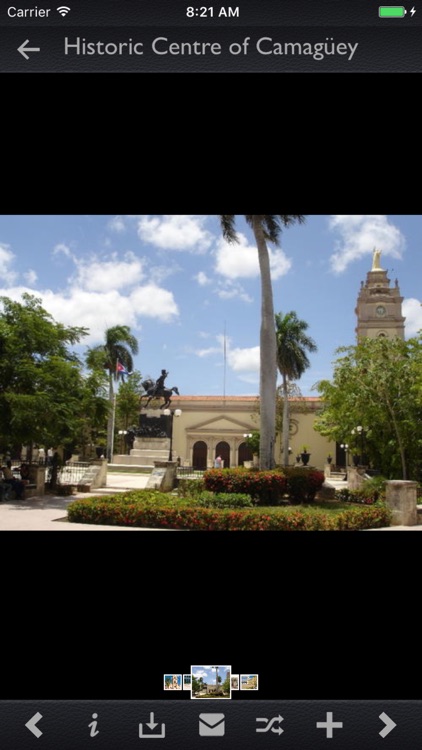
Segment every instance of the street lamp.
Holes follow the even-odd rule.
[[[119,430],[118,433],[121,436],[120,441],[121,450],[121,454],[123,454],[123,445],[124,437],[127,433],[127,430]]]
[[[173,417],[179,417],[183,414],[181,409],[176,409],[173,411],[169,409],[165,409],[162,413],[166,416],[171,416],[170,429],[170,438],[169,459],[167,460],[172,461],[172,455],[173,435]]]
[[[344,449],[345,453],[345,474],[344,481],[347,481],[347,477],[348,457],[348,453],[349,445],[347,444],[341,444],[339,448]]]

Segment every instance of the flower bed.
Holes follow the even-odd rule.
[[[166,494],[152,491],[135,491],[112,497],[103,497],[77,500],[68,507],[68,517],[70,522],[171,529],[230,531],[294,531],[355,530],[388,526],[391,518],[391,513],[384,505],[380,504],[369,507],[361,507],[332,511],[315,507],[293,508],[240,508],[236,509],[203,507],[192,501],[187,502]]]

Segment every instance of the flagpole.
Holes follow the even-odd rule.
[[[223,382],[223,399],[225,403],[226,393],[226,321],[224,321],[224,334],[223,349],[224,361]]]

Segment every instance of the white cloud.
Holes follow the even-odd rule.
[[[230,366],[235,372],[250,371],[256,372],[259,371],[260,365],[260,349],[259,345],[254,347],[246,348],[236,348],[228,350],[228,362]]]
[[[8,284],[13,284],[17,280],[18,274],[9,267],[15,262],[15,257],[16,257],[10,248],[10,245],[4,243],[0,243],[0,265],[1,269],[0,282],[2,281]]]
[[[217,341],[217,345],[206,348],[194,350],[194,353],[201,358],[214,355],[223,355],[224,351],[224,335],[220,334],[210,334],[208,335],[204,334],[203,337],[211,337]],[[226,352],[230,345],[230,339],[226,336]]]
[[[110,230],[120,233],[124,231],[125,231],[126,227],[123,217],[119,215],[117,215],[110,220],[107,225]]]
[[[53,251],[53,255],[58,255],[62,254],[66,256],[67,257],[74,259],[74,257],[69,246],[64,243],[59,243],[54,246]]]
[[[406,338],[413,336],[418,333],[418,331],[422,330],[422,308],[421,303],[419,300],[412,298],[408,298],[403,301],[402,308],[403,314],[406,318],[405,323]]]
[[[35,270],[31,269],[29,269],[25,274],[24,272],[24,277],[27,283],[31,285],[31,284],[35,284],[38,278],[38,276]]]
[[[247,294],[243,287],[237,282],[230,279],[228,279],[223,282],[220,282],[218,287],[213,291],[222,299],[229,299],[238,298],[246,302],[252,302],[253,298]]]
[[[201,253],[206,251],[212,243],[213,235],[204,228],[206,217],[187,215],[177,215],[149,216],[139,216],[138,225],[138,236],[142,240],[163,249],[186,251]]]
[[[173,293],[151,283],[138,288],[131,293],[129,298],[130,304],[134,306],[137,315],[149,317],[157,318],[165,322],[169,322],[179,315],[179,310],[174,298]]]
[[[153,317],[165,322],[171,322],[178,314],[178,309],[171,293],[153,285],[146,285],[133,291],[129,296],[125,296],[117,290],[110,290],[106,292],[95,292],[73,287],[64,292],[53,292],[52,290],[36,291],[35,296],[41,299],[41,304],[53,317],[57,321],[69,326],[81,326],[89,329],[89,335],[82,340],[83,344],[94,344],[103,342],[105,328],[117,325],[127,325],[134,329],[140,329],[140,319],[144,316]],[[28,287],[20,286],[0,290],[0,295],[5,294],[12,299],[20,302],[24,291],[34,295],[34,290]]]
[[[121,261],[116,258],[109,260],[104,260],[96,259],[89,261],[77,261],[78,272],[77,274],[76,283],[85,289],[91,291],[106,292],[139,283],[144,276],[143,271],[143,262],[131,253],[126,253],[125,260]]]
[[[382,257],[389,256],[401,259],[405,246],[405,240],[399,229],[390,223],[386,215],[332,215],[329,221],[329,228],[340,235],[340,239],[335,242],[335,251],[330,258],[331,269],[336,273],[340,273],[345,270],[350,263],[372,253],[374,246],[382,250]],[[382,262],[380,267],[385,267]]]
[[[201,271],[193,277],[201,287],[209,284],[212,282],[211,281],[204,272]]]
[[[253,278],[258,277],[260,273],[258,257],[258,251],[255,245],[249,245],[246,236],[238,232],[239,244],[228,244],[224,239],[220,238],[217,243],[216,256],[216,265],[215,270],[222,275],[231,279],[240,278]],[[268,247],[272,280],[275,280],[286,274],[292,265],[290,260],[281,249],[274,249]]]
[[[222,353],[222,349],[219,345],[219,347],[210,347],[208,348],[195,350],[195,354],[201,358],[216,354],[220,354]]]

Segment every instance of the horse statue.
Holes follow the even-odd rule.
[[[159,409],[169,408],[173,393],[180,395],[179,391],[177,387],[168,388],[164,387],[156,387],[156,382],[150,378],[141,383],[142,386],[146,393],[147,400],[143,408],[147,408],[150,402],[155,398],[164,398],[164,402]],[[146,396],[141,396],[141,408],[142,406],[142,399]]]

